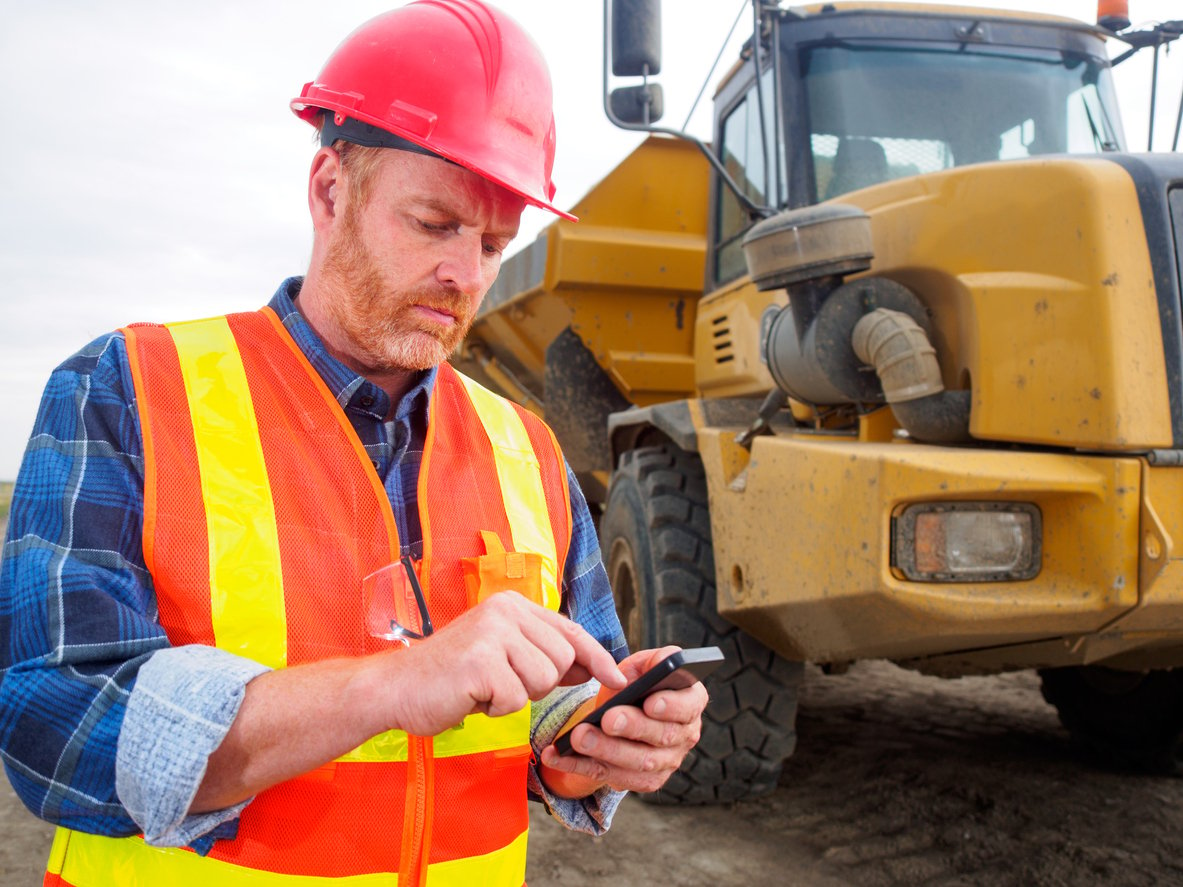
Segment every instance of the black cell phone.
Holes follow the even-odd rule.
[[[621,705],[633,705],[639,707],[650,694],[667,689],[685,689],[714,671],[724,660],[724,655],[717,646],[687,649],[673,653],[649,669],[634,681],[597,707],[580,722],[598,726],[604,714],[611,708]],[[556,739],[555,749],[561,754],[571,754],[571,730]]]

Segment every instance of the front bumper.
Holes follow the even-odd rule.
[[[1112,661],[1131,668],[1183,664],[1183,563],[1173,557],[1172,532],[1158,516],[1183,512],[1183,469],[1154,472],[1141,457],[1020,452],[928,446],[909,442],[870,443],[789,433],[756,438],[750,455],[735,445],[733,430],[700,428],[697,441],[709,482],[719,612],[787,658],[823,662],[876,658],[941,661],[953,670],[996,669]],[[1008,501],[1033,503],[1042,512],[1042,560],[1038,575],[1025,581],[950,583],[908,581],[892,564],[892,517],[910,503],[940,501]]]

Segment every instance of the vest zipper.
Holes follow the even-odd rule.
[[[404,837],[399,868],[399,887],[425,887],[429,860],[434,809],[434,760],[432,738],[409,736],[408,753],[408,791],[404,816]]]

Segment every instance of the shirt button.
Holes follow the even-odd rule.
[[[380,463],[376,460],[372,460],[372,465],[376,470],[380,468]]]
[[[359,402],[362,406],[367,408],[373,406],[375,402],[375,398],[369,395],[365,395],[360,398]]]

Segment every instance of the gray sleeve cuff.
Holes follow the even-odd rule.
[[[551,793],[541,781],[536,765],[531,765],[528,778],[529,792],[543,801],[551,815],[569,829],[594,835],[600,835],[607,831],[617,808],[626,793],[605,786],[588,797],[577,799],[562,798]],[[578,686],[557,688],[532,706],[532,733],[531,744],[536,760],[544,748],[551,744],[574,712],[584,701],[595,696],[600,685],[594,680]]]
[[[147,843],[159,846],[185,846],[225,822],[236,819],[249,800],[229,808],[190,816],[186,815],[206,771],[209,756],[221,744],[239,709],[248,682],[269,669],[255,662],[212,647],[193,645],[157,650],[140,669],[128,703],[117,744],[116,789],[120,801],[143,832]]]

